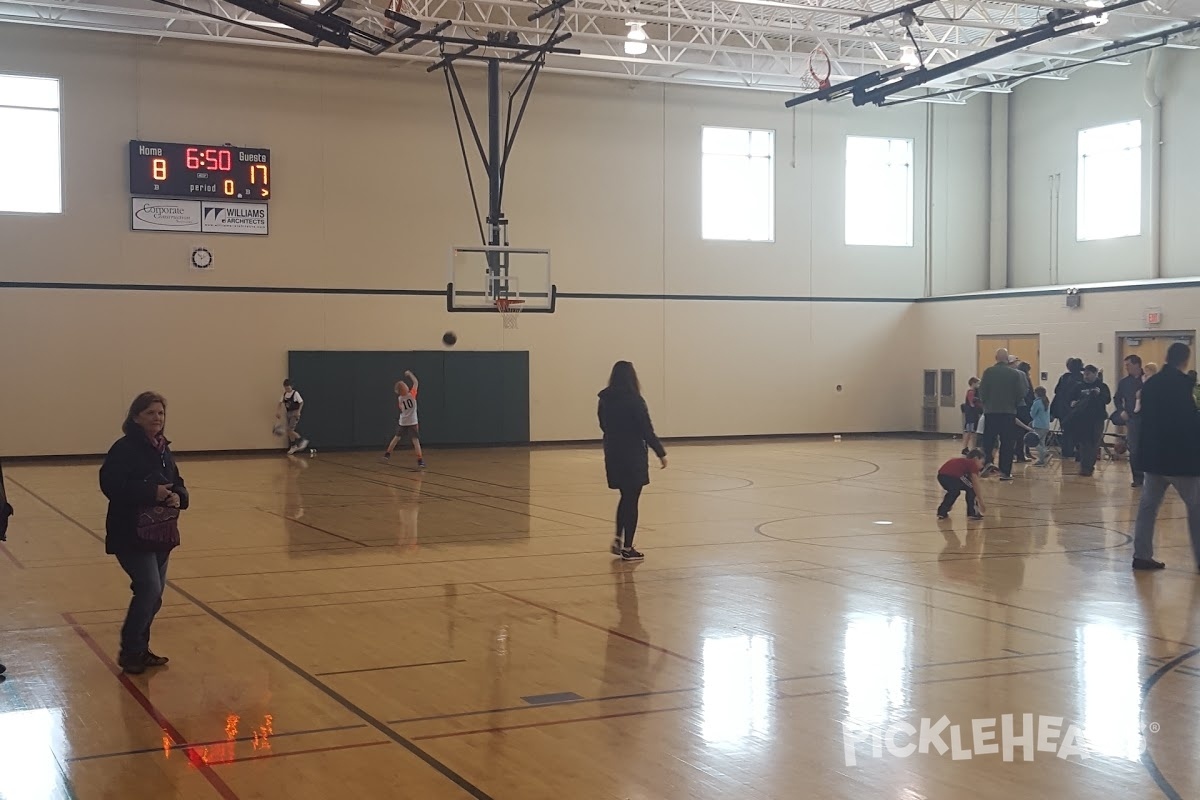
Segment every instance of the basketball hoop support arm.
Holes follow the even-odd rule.
[[[541,44],[525,44],[514,36],[491,35],[485,40],[453,40],[454,44],[464,44],[457,52],[449,53],[427,70],[443,69],[482,244],[494,247],[508,246],[507,221],[503,211],[504,188],[508,163],[538,76],[549,53],[579,53],[559,46],[570,34],[559,34],[562,23],[561,15],[558,24]],[[486,145],[458,76],[456,62],[462,60],[483,62],[486,67],[487,101]],[[488,180],[486,217],[481,218],[466,139],[461,121],[464,117]],[[502,108],[501,66],[505,64],[525,66],[522,77],[508,94],[507,110]],[[508,272],[508,259],[502,252],[488,252],[488,268],[493,276],[504,277]],[[559,13],[568,0],[560,0],[538,14]],[[507,50],[515,54],[498,53]],[[519,102],[514,114],[514,103]]]

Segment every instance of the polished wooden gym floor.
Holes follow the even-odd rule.
[[[1009,485],[986,480],[987,519],[968,524],[962,501],[947,524],[934,520],[936,467],[958,449],[951,440],[849,439],[672,445],[669,470],[655,471],[642,503],[641,564],[623,564],[608,555],[615,497],[605,486],[597,447],[429,451],[427,473],[413,471],[408,451],[388,467],[367,454],[180,459],[193,498],[153,641],[171,665],[134,678],[119,675],[113,663],[128,581],[100,544],[104,512],[94,464],[11,464],[5,470],[17,516],[0,558],[0,658],[10,669],[0,691],[0,796],[6,800],[188,798],[494,798],[498,800],[852,798],[1172,798],[1200,796],[1200,763],[1195,756],[1200,698],[1200,587],[1177,497],[1164,505],[1157,552],[1170,568],[1155,574],[1131,574],[1129,542],[1137,500],[1124,463],[1103,463],[1093,480],[1029,466]],[[973,736],[974,719],[1004,745],[1000,719],[1013,714],[1018,737],[1027,713],[1031,744],[1049,720],[1048,750],[1010,742],[1010,760]],[[957,729],[908,753],[920,738],[894,726],[934,727],[943,716]]]

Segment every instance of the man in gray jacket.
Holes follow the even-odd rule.
[[[1025,376],[1009,365],[1009,352],[1003,347],[995,353],[995,363],[983,373],[979,388],[979,396],[984,408],[984,432],[982,445],[991,471],[995,469],[993,454],[999,439],[999,468],[1001,481],[1010,481],[1016,435],[1016,411],[1025,394]]]

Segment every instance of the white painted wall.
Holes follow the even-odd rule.
[[[476,239],[444,84],[418,67],[354,59],[0,26],[0,70],[62,77],[64,96],[64,213],[57,217],[0,216],[0,281],[197,286],[438,289],[444,286],[447,249]],[[594,397],[614,360],[627,357],[640,367],[657,426],[667,436],[911,430],[909,410],[879,401],[878,386],[897,384],[908,371],[879,344],[912,341],[910,303],[564,299],[553,317],[525,315],[519,331],[505,335],[492,315],[447,315],[442,298],[312,294],[112,291],[0,287],[0,455],[100,452],[112,441],[130,397],[151,386],[171,399],[171,430],[180,450],[273,447],[269,424],[288,349],[401,349],[438,347],[442,331],[454,328],[464,349],[523,348],[531,352],[532,437],[537,440],[595,438]],[[667,87],[544,76],[534,97],[510,169],[507,202],[513,245],[553,249],[556,283],[563,292],[905,299],[921,294],[925,281],[926,109],[912,106],[884,112],[825,107],[786,111],[778,94]],[[270,237],[260,238],[129,232],[126,144],[133,139],[225,142],[271,147],[274,165]],[[765,245],[702,242],[699,237],[700,125],[768,126],[777,131],[776,243]],[[911,136],[918,156],[916,247],[899,249],[845,248],[841,188],[846,134]],[[985,167],[973,137],[987,125],[984,105],[937,108],[933,130],[934,174],[979,184]],[[934,268],[952,276],[950,261],[983,272],[986,208],[935,199],[931,218]],[[214,250],[218,267],[209,274],[186,269],[189,250],[200,243]],[[470,73],[468,91],[479,92],[481,75]]]
[[[1141,280],[1153,278],[1149,201],[1151,189],[1150,150],[1151,110],[1143,96],[1148,53],[1130,57],[1130,66],[1093,65],[1074,72],[1068,81],[1029,80],[1015,90],[1011,104],[1009,286],[1069,285],[1120,280]],[[1190,154],[1200,123],[1200,53],[1166,49],[1159,54],[1166,62],[1158,85],[1163,95],[1163,185],[1162,278],[1200,275],[1200,229],[1191,217],[1200,197],[1200,163]],[[1100,241],[1077,241],[1077,135],[1081,129],[1140,118],[1143,126],[1143,220],[1141,236]],[[1052,175],[1060,175],[1057,281],[1052,273],[1052,214],[1050,182]]]

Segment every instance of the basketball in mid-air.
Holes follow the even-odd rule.
[[[452,331],[448,331],[443,334],[442,339],[443,344],[447,346],[452,346],[456,344],[457,340],[457,335]]]

